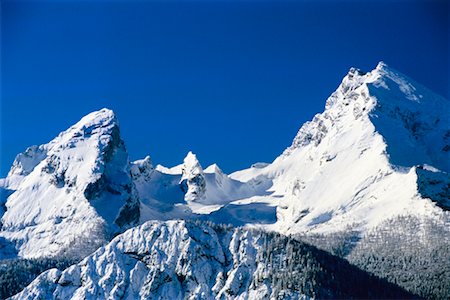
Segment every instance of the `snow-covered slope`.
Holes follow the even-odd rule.
[[[158,165],[154,167],[149,157],[130,163],[113,113],[107,109],[92,113],[48,144],[31,147],[17,157],[7,178],[0,180],[0,212],[3,227],[0,233],[0,253],[13,253],[11,241],[21,256],[40,256],[54,254],[83,236],[99,236],[89,232],[102,232],[105,237],[139,221],[196,218],[237,225],[251,224],[284,233],[340,231],[350,226],[361,231],[371,228],[392,217],[411,214],[432,217],[450,207],[449,173],[450,169],[450,110],[449,101],[435,94],[407,77],[381,63],[373,71],[366,73],[352,68],[326,103],[325,111],[303,125],[291,145],[272,164],[256,163],[250,168],[226,176],[216,164],[204,169],[195,155],[190,152],[179,166],[168,168]]]
[[[230,178],[215,164],[203,169],[195,154],[189,152],[181,165],[169,168],[158,165],[154,168],[150,163],[143,167],[143,161],[132,162],[133,179],[141,201],[141,222],[155,219],[159,220],[201,218],[218,210],[236,200],[246,198],[261,193],[265,193],[263,189],[257,188],[250,183],[244,183]]]
[[[360,237],[391,220],[418,220],[418,227],[436,220],[448,220],[450,204],[450,102],[380,62],[374,71],[366,73],[352,68],[334,93],[328,98],[324,111],[302,126],[290,146],[270,164],[256,163],[250,168],[227,175],[215,164],[204,169],[195,155],[189,152],[182,164],[169,168],[158,165],[154,167],[149,157],[130,163],[113,111],[105,109],[90,114],[47,144],[30,148],[18,155],[6,179],[0,179],[0,258],[18,256],[29,257],[82,255],[107,242],[111,237],[129,227],[140,224],[117,237],[78,264],[63,271],[51,270],[42,274],[17,297],[22,298],[166,298],[261,298],[273,296],[349,298],[358,284],[355,280],[366,275],[354,270],[342,276],[335,272],[347,266],[329,258],[322,261],[314,270],[319,277],[308,277],[309,258],[320,260],[311,250],[304,252],[299,245],[287,238],[251,230],[249,226],[289,234],[303,233],[329,237],[328,233],[351,231]],[[349,290],[325,285],[317,289],[310,285],[330,277],[344,286],[350,281]],[[196,219],[247,226],[243,230],[192,222],[188,219]],[[363,288],[368,294],[357,294],[359,298],[380,296],[369,288]]]
[[[6,179],[2,181],[3,189],[9,192],[1,219],[0,237],[12,243],[19,256],[28,257],[49,256],[58,254],[70,247],[95,247],[110,235],[138,222],[139,218],[139,203],[136,197],[129,170],[128,156],[119,132],[118,122],[112,111],[104,109],[88,115],[47,144],[28,148],[25,152],[18,155]],[[95,236],[95,242],[90,238]]]
[[[277,210],[277,223],[269,228],[288,233],[307,231],[325,232],[342,230],[349,226],[361,229],[374,226],[395,215],[412,214],[431,217],[442,212],[436,205],[448,208],[449,191],[450,135],[450,106],[448,101],[394,70],[381,63],[372,72],[364,73],[356,69],[351,69],[338,88],[327,101],[325,111],[302,126],[290,147],[270,165],[260,169],[252,168],[231,174],[231,178],[246,182],[257,178],[274,181],[269,190],[274,200],[280,201]]]
[[[312,297],[349,299],[350,298],[409,298],[413,296],[392,285],[370,276],[337,258],[297,241],[282,236],[253,231],[210,225],[198,222],[174,221],[151,221],[127,231],[115,238],[107,245],[86,258],[78,264],[72,266],[63,271],[52,269],[42,274],[13,299],[210,299],[308,299]]]

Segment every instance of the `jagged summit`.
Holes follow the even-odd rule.
[[[418,232],[418,242],[427,241],[420,236],[433,231],[434,236],[447,238],[450,203],[450,141],[449,102],[381,62],[368,73],[352,68],[326,102],[325,110],[303,125],[288,149],[271,163],[255,163],[248,169],[226,175],[215,163],[203,170],[195,154],[189,151],[182,164],[169,168],[153,164],[150,157],[130,162],[116,117],[111,110],[104,109],[91,113],[47,144],[31,147],[17,157],[7,178],[0,181],[0,259],[7,257],[88,256],[81,262],[63,271],[48,270],[16,297],[35,296],[63,298],[78,297],[150,297],[156,294],[170,299],[188,297],[262,298],[281,295],[296,298],[306,295],[294,292],[291,283],[309,284],[307,273],[297,272],[293,268],[299,262],[315,267],[305,261],[307,254],[294,257],[293,244],[285,238],[248,229],[253,227],[288,234],[331,234],[330,248],[342,232],[351,234],[350,244],[341,245],[348,251],[381,228],[394,228],[393,236],[403,233],[398,228],[405,225]],[[248,227],[236,229],[189,221],[197,219]],[[342,282],[353,289],[355,285],[347,276],[353,272],[343,272]],[[331,276],[340,269],[332,261]],[[350,294],[335,294],[337,298],[350,298]],[[328,290],[323,290],[325,298],[333,296]],[[277,294],[284,286],[287,293]],[[119,233],[132,226],[124,235]],[[312,293],[313,298],[322,294]]]
[[[189,151],[186,157],[185,157],[182,169],[182,176],[180,180],[180,184],[182,188],[185,193],[185,201],[200,201],[205,198],[206,188],[206,183],[204,175],[203,169],[197,159],[196,155]]]
[[[103,109],[86,116],[47,144],[28,148],[24,153],[18,155],[6,180],[6,189],[13,191],[6,201],[6,210],[1,217],[2,229],[0,236],[12,241],[21,256],[32,256],[53,255],[62,251],[75,241],[89,232],[95,232],[100,240],[139,221],[139,201],[133,193],[133,187],[130,174],[128,156],[124,143],[121,138],[117,119],[111,110]]]
[[[336,231],[354,223],[360,232],[375,226],[387,218],[402,214],[422,214],[439,213],[439,206],[445,209],[450,208],[448,185],[450,166],[450,147],[449,102],[381,62],[374,70],[365,73],[353,67],[326,102],[324,111],[302,126],[288,149],[270,164],[258,163],[249,168],[227,176],[215,163],[204,170],[194,153],[189,152],[181,165],[170,168],[152,164],[150,157],[131,162],[120,134],[119,124],[113,111],[104,109],[91,113],[47,144],[31,147],[17,157],[7,178],[0,183],[7,192],[4,199],[6,211],[2,209],[0,214],[3,227],[0,236],[13,243],[21,256],[42,255],[59,251],[83,234],[102,231],[105,238],[139,222],[157,220],[202,218],[239,225],[253,224],[288,233],[304,231]],[[63,240],[58,246],[53,242],[57,239]]]
[[[347,128],[361,122],[368,120],[383,137],[387,140],[388,150],[392,163],[410,167],[424,164],[439,165],[441,169],[448,172],[450,168],[448,153],[450,146],[450,121],[448,113],[450,109],[449,101],[431,92],[426,88],[415,82],[399,72],[388,67],[384,62],[380,62],[376,68],[370,72],[364,73],[352,67],[349,72],[344,78],[336,91],[328,98],[324,112],[315,116],[312,121],[304,124],[300,129],[292,144],[283,154],[287,155],[298,148],[311,144],[317,146],[328,133],[334,134],[333,128]]]
[[[233,178],[247,182],[255,181],[272,182],[269,191],[280,200],[277,210],[277,225],[273,228],[285,232],[295,232],[304,230],[333,231],[352,225],[361,230],[375,225],[392,216],[400,214],[419,214],[426,215],[435,210],[433,202],[442,207],[450,207],[449,198],[450,191],[446,187],[450,182],[448,174],[450,167],[450,142],[449,101],[437,95],[383,63],[379,63],[375,69],[366,73],[352,68],[326,102],[325,110],[301,127],[291,145],[270,165],[262,169],[249,169],[230,174]],[[434,166],[433,172],[426,166]]]
[[[183,167],[182,170],[183,178],[190,178],[198,174],[203,173],[203,170],[195,154],[193,154],[190,150],[184,159]]]
[[[50,144],[65,143],[63,142],[70,143],[72,139],[76,141],[91,138],[112,135],[119,135],[119,123],[113,111],[109,109],[104,108],[93,112],[87,115],[67,130],[60,133],[57,138],[53,140]]]
[[[55,152],[66,147],[73,147],[79,140],[93,137],[99,137],[103,135],[107,135],[118,134],[112,130],[119,130],[114,128],[118,125],[118,121],[113,111],[109,109],[104,108],[102,109],[91,113],[87,115],[67,130],[62,132],[53,140],[49,143],[38,146],[35,145],[28,148],[23,152],[17,155],[9,172],[7,177],[11,177],[14,175],[26,176],[46,157],[47,153],[52,151]]]
[[[113,110],[106,108],[102,108],[102,109],[92,112],[85,116],[78,122],[72,127],[75,127],[90,126],[95,124],[100,125],[107,125],[113,123],[118,123],[118,121],[115,114]]]
[[[205,169],[204,168],[204,173],[212,173],[223,174],[223,172],[218,165],[214,163],[215,164],[212,164]]]
[[[379,61],[376,67],[376,70],[380,70],[388,68],[388,65],[383,61]]]
[[[150,178],[151,174],[154,169],[150,156],[146,156],[144,159],[138,160],[135,161],[131,163],[131,173],[133,180],[147,180]]]

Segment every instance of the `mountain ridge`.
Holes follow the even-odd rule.
[[[216,164],[204,170],[193,152],[188,153],[183,164],[169,169],[160,165],[154,166],[149,157],[131,163],[120,133],[117,118],[111,110],[105,109],[91,113],[47,144],[31,147],[17,157],[7,178],[1,181],[6,209],[1,217],[3,228],[0,235],[15,242],[21,256],[35,251],[22,252],[23,244],[15,231],[35,227],[33,222],[23,223],[21,211],[29,205],[25,196],[38,199],[43,192],[33,193],[33,186],[49,186],[41,180],[48,180],[66,203],[54,202],[64,210],[76,211],[61,191],[86,200],[85,206],[91,209],[99,229],[113,235],[129,227],[148,220],[193,219],[227,222],[237,225],[256,226],[285,233],[338,231],[353,225],[360,233],[394,216],[404,214],[435,215],[450,207],[448,166],[450,143],[450,131],[449,118],[445,114],[449,107],[449,102],[380,62],[373,71],[365,73],[352,67],[337,89],[326,101],[325,110],[300,128],[291,145],[270,164],[257,164],[253,167],[226,175]],[[55,224],[68,218],[56,214],[45,217]],[[34,205],[34,215],[40,217],[44,201]],[[72,171],[74,166],[79,166],[84,172]],[[95,144],[90,149],[87,142]],[[36,169],[42,171],[38,177]]]
[[[448,143],[449,117],[444,113],[450,110],[449,102],[417,84],[413,85],[406,80],[404,76],[381,63],[371,72],[365,73],[353,68],[349,72],[338,88],[327,100],[324,112],[316,115],[312,121],[306,123],[301,127],[292,144],[271,164],[260,170],[252,168],[231,174],[231,177],[243,181],[258,177],[275,180],[271,190],[285,199],[277,208],[277,218],[287,220],[271,229],[294,233],[284,228],[295,226],[301,230],[339,230],[351,225],[356,221],[361,223],[360,229],[366,225],[373,226],[394,214],[411,213],[415,210],[427,214],[434,210],[433,205],[422,200],[416,185],[425,177],[415,171],[417,166],[423,169],[428,164],[438,166],[434,171],[440,175],[441,190],[434,193],[442,195],[449,194],[443,187],[448,184],[447,161],[450,161],[449,153],[444,151]],[[349,210],[356,211],[364,202],[368,205],[367,209],[362,209],[349,219],[346,215]],[[404,203],[392,203],[388,197],[397,197],[403,194],[400,198]],[[382,215],[383,207],[392,207],[386,217]],[[368,216],[375,211],[374,206],[380,205],[380,213]],[[442,196],[432,200],[442,206]],[[438,140],[441,145],[434,151],[434,140]],[[422,143],[428,144],[432,151],[425,151]],[[423,106],[428,107],[425,116],[420,112]],[[384,193],[379,189],[396,191],[391,193]],[[427,116],[434,119],[428,122],[423,119]],[[375,187],[386,182],[385,186]],[[417,201],[408,201],[416,197]],[[440,120],[438,127],[435,120]],[[376,188],[372,193],[371,187]]]
[[[234,229],[222,226],[189,221],[149,221],[116,237],[107,245],[101,248],[78,264],[72,266],[63,271],[52,269],[45,272],[12,299],[65,298],[77,299],[96,298],[153,299],[182,299],[199,297],[203,299],[269,299],[276,297],[303,299],[322,298],[326,299],[341,298],[413,298],[417,297],[391,284],[363,272],[345,262],[303,243],[284,237],[253,230]]]
[[[446,297],[447,284],[441,282],[449,272],[448,259],[450,210],[450,127],[449,102],[382,63],[368,73],[352,68],[326,102],[325,110],[301,126],[291,145],[270,163],[255,163],[249,168],[227,175],[215,163],[204,169],[194,153],[188,152],[182,164],[169,168],[154,164],[149,156],[130,162],[115,113],[107,109],[91,113],[47,144],[31,147],[17,157],[6,179],[0,179],[0,258],[70,258],[70,262],[85,259],[63,271],[54,269],[44,272],[15,298],[120,297],[161,297],[170,299],[188,297],[256,298],[281,296],[298,298],[371,297],[388,296],[369,286],[352,290],[345,281],[347,275],[335,271],[335,264],[347,269],[340,260],[308,248],[292,238],[300,237],[365,269],[422,296]],[[340,278],[338,287],[327,281],[324,274]],[[389,297],[405,294],[388,284]],[[424,268],[428,270],[408,282],[411,270],[420,273]],[[415,255],[425,255],[419,266],[413,265]],[[360,273],[363,282],[371,282],[372,275]],[[394,240],[400,243],[392,249],[388,247]],[[386,283],[374,280],[374,284],[379,287]],[[231,224],[238,227],[216,225],[212,223]],[[433,265],[434,259],[443,266]]]

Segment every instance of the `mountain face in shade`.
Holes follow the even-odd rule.
[[[128,155],[120,135],[118,122],[112,111],[105,109],[88,115],[47,144],[28,148],[25,152],[18,155],[6,179],[2,181],[3,188],[9,191],[1,221],[0,237],[13,243],[18,255],[26,257],[52,256],[83,240],[90,240],[93,235],[100,244],[111,235],[139,222],[139,203],[129,171]]]

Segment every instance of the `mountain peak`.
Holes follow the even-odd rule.
[[[185,157],[184,160],[185,163],[190,162],[198,162],[196,155],[197,154],[195,154],[191,151],[189,151]]]
[[[384,61],[380,61],[375,68],[371,71],[365,72],[355,67],[351,67],[346,75],[343,79],[339,87],[336,92],[341,92],[343,96],[352,92],[363,85],[376,82],[380,80],[384,77],[406,77],[395,70],[391,69]]]
[[[387,66],[382,60],[373,71],[365,73],[356,68],[351,68],[337,89],[327,100],[324,112],[315,116],[312,121],[305,123],[300,129],[291,146],[283,153],[288,154],[299,147],[308,145],[312,142],[317,146],[333,126],[347,126],[368,118],[372,124],[376,126],[378,131],[381,131],[383,136],[392,134],[383,130],[389,128],[389,123],[393,126],[401,125],[400,131],[407,130],[414,140],[419,136],[426,136],[422,133],[433,131],[433,128],[439,128],[439,135],[448,127],[449,119],[446,114],[449,110],[449,102],[401,73]],[[379,120],[384,120],[386,124],[380,124]],[[446,141],[439,149],[446,147]],[[447,159],[441,157],[439,161]]]
[[[203,173],[203,170],[195,154],[190,151],[189,151],[185,158],[184,157],[183,170],[183,177],[186,178],[194,176],[198,174]]]
[[[90,113],[82,118],[81,120],[71,127],[65,132],[74,132],[72,131],[80,132],[80,131],[84,134],[89,134],[99,132],[99,128],[109,128],[114,127],[119,125],[115,113],[109,109],[103,108],[103,109],[96,111]]]
[[[61,132],[56,138],[49,143],[38,146],[36,145],[29,147],[23,152],[17,155],[8,174],[10,184],[14,186],[17,180],[12,180],[14,175],[21,177],[26,176],[31,173],[36,166],[49,155],[55,152],[59,152],[64,149],[73,148],[81,141],[88,139],[95,135],[99,137],[103,142],[107,142],[109,136],[114,136],[120,139],[118,129],[118,121],[113,111],[106,108],[92,112],[82,118],[75,124],[65,131]]]
[[[78,239],[86,232],[100,231],[104,236],[118,232],[139,219],[139,204],[134,195],[127,150],[121,137],[117,119],[112,110],[103,109],[89,114],[47,144],[28,148],[24,153],[18,155],[8,176],[8,189],[14,190],[8,201],[7,208],[2,217],[3,235],[15,242],[21,256],[29,257],[41,255],[47,255],[67,249],[74,239]],[[83,229],[72,225],[83,221]],[[56,238],[59,243],[53,243]]]
[[[102,109],[90,113],[82,118],[78,123],[93,123],[100,124],[109,123],[112,121],[117,121],[116,116],[113,110],[106,108],[102,108]]]
[[[204,168],[204,173],[212,173],[223,174],[223,172],[220,168],[215,162],[214,164],[213,164],[209,166],[205,169]]]
[[[360,69],[356,67],[352,67],[350,68],[346,77],[349,77],[369,75],[379,74],[381,72],[385,72],[390,70],[390,68],[384,61],[380,61],[377,65],[372,71],[366,72],[365,72]],[[370,78],[370,76],[366,76],[369,78]]]
[[[376,70],[380,70],[387,69],[388,67],[388,66],[384,61],[380,61],[377,65],[375,69]]]
[[[204,198],[206,191],[206,184],[203,169],[197,159],[196,155],[189,151],[187,155],[184,160],[184,163],[182,167],[182,176],[180,182],[182,190],[185,192],[185,201],[196,201]]]
[[[144,180],[149,178],[151,174],[154,169],[150,156],[146,156],[144,159],[138,160],[135,161],[131,163],[130,170],[131,175],[134,180],[138,180],[139,178],[143,178]]]
[[[292,144],[274,164],[280,163],[275,167],[270,165],[267,172],[284,174],[274,184],[273,190],[290,190],[286,201],[288,209],[279,209],[277,212],[281,219],[290,219],[296,231],[303,223],[306,228],[313,226],[325,228],[335,226],[336,222],[342,222],[352,210],[358,222],[376,224],[380,219],[377,209],[385,217],[398,208],[417,212],[431,209],[422,207],[431,203],[415,200],[420,197],[432,199],[439,206],[448,207],[442,196],[449,193],[445,188],[450,170],[450,119],[448,115],[450,104],[448,100],[441,97],[381,61],[374,70],[364,73],[355,68],[350,70],[334,93],[328,98],[324,112],[316,115],[301,127]],[[431,172],[419,170],[422,165],[429,165],[441,171]],[[340,185],[335,185],[336,179],[352,187],[344,191]],[[327,186],[326,191],[318,191],[310,186]],[[335,202],[346,209],[335,211]],[[398,185],[397,179],[402,177],[402,186]],[[383,211],[387,206],[392,207],[392,211]],[[316,203],[320,203],[324,210],[319,210]],[[393,185],[387,189],[382,184]],[[391,202],[393,198],[397,199],[395,205]],[[377,199],[376,204],[372,204],[372,199]],[[394,185],[398,190],[394,194]],[[426,190],[420,187],[427,186]]]

